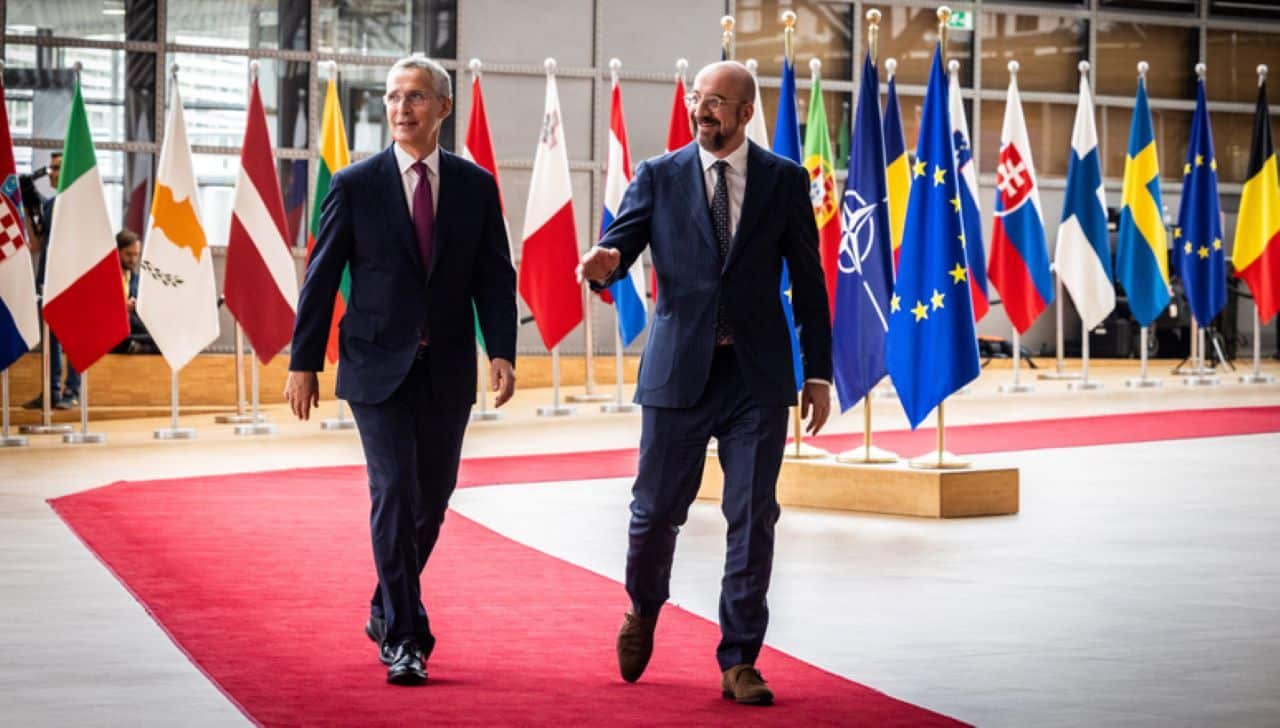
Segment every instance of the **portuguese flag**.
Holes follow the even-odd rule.
[[[834,321],[835,289],[838,272],[838,262],[841,237],[841,224],[831,143],[819,77],[815,71],[813,79],[806,128],[804,151],[804,166],[809,173],[810,183],[810,196],[819,234],[819,250],[827,290],[830,312]]]
[[[321,204],[328,193],[332,175],[350,163],[349,149],[337,91],[336,80],[330,77],[327,87],[321,126],[320,156],[316,179],[316,186],[307,244],[308,258],[313,250],[320,223]],[[326,350],[326,357],[331,364],[338,361],[338,324],[345,312],[345,303],[350,291],[350,274],[348,268],[343,274],[338,295],[336,299]]]
[[[1277,157],[1272,143],[1265,84],[1260,82],[1259,88],[1248,173],[1241,196],[1232,258],[1238,276],[1245,281],[1254,297],[1262,324],[1268,322],[1280,309],[1280,176],[1277,169]]]

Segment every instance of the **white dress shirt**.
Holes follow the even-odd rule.
[[[413,166],[418,160],[403,149],[397,144],[393,144],[394,151],[400,172],[408,210],[412,216],[414,195],[420,178],[417,172],[413,170]],[[426,165],[431,183],[432,205],[433,212],[438,216],[439,182],[439,147],[437,146],[423,161]]]

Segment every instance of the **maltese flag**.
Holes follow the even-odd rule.
[[[610,127],[601,234],[608,229],[616,215],[632,176],[632,171],[619,83],[615,76],[612,85]],[[614,304],[619,330],[624,345],[630,345],[645,327],[647,313],[643,295],[644,287],[644,266],[641,258],[637,258],[629,270],[627,275],[611,285],[608,290]]]

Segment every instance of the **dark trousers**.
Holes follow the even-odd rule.
[[[428,357],[420,355],[405,380],[387,401],[377,404],[350,403],[358,427],[366,459],[371,497],[371,537],[378,579],[370,604],[371,615],[386,619],[386,642],[392,646],[411,639],[429,656],[435,642],[421,598],[420,576],[435,546],[456,481],[463,438],[471,407],[442,408],[432,403]]]
[[[709,437],[717,437],[719,461],[724,472],[722,511],[728,523],[727,551],[719,608],[722,638],[716,652],[721,671],[738,664],[753,663],[762,646],[768,621],[767,592],[771,576],[775,525],[780,513],[776,498],[776,482],[784,452],[788,413],[787,407],[758,407],[750,396],[731,347],[718,347],[706,389],[697,403],[691,408],[644,407],[638,475],[633,487],[625,584],[636,614],[655,618],[669,595],[669,583],[677,536],[700,486]]]

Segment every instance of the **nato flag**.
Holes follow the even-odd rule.
[[[885,343],[893,281],[892,245],[887,194],[885,154],[880,110],[878,73],[868,54],[864,61],[849,160],[847,183],[842,204],[842,236],[839,250],[833,342],[834,376],[842,413],[851,408],[886,375]]]
[[[887,350],[888,370],[911,426],[915,429],[945,398],[979,376],[980,368],[962,233],[961,206],[950,131],[948,85],[941,61],[941,48],[936,48],[926,93],[908,206],[910,212],[906,221],[895,289],[891,298]]]

